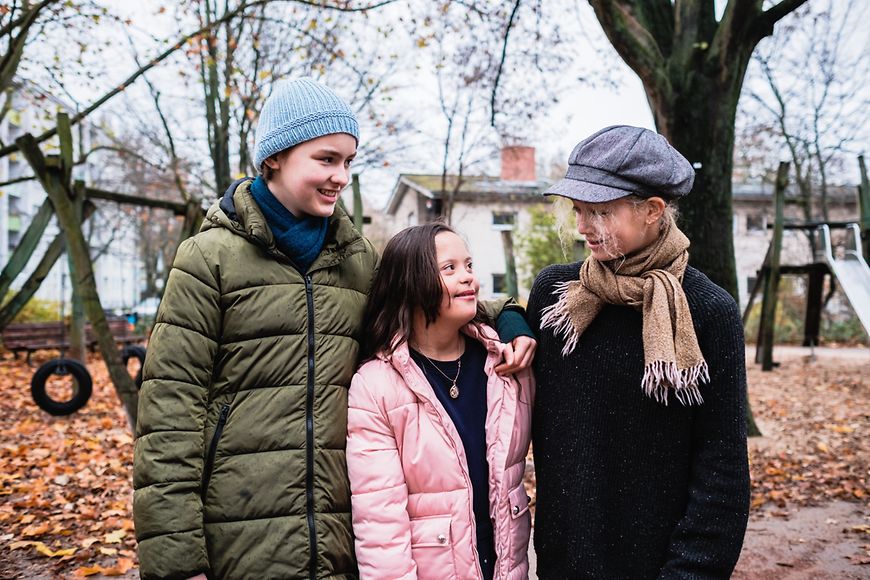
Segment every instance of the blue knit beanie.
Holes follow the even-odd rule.
[[[280,81],[267,99],[260,114],[255,139],[255,167],[260,170],[264,161],[271,156],[301,143],[321,136],[338,133],[349,133],[359,142],[359,128],[354,114],[348,105],[328,87],[309,78]]]

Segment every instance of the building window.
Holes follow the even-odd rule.
[[[427,214],[427,219],[430,221],[435,220],[443,216],[443,199],[427,199],[425,206]]]
[[[493,229],[500,230],[511,230],[514,228],[516,220],[516,212],[493,212],[492,223]]]
[[[492,274],[492,294],[504,294],[507,292],[506,283],[506,278],[505,274]]]
[[[8,233],[8,250],[13,251],[17,247],[21,240],[22,235],[20,231],[14,231],[10,230]]]
[[[766,231],[766,216],[763,214],[748,214],[746,218],[746,228],[748,232],[762,232]]]
[[[21,198],[11,193],[8,198],[8,209],[9,215],[20,216],[23,214],[23,204]]]

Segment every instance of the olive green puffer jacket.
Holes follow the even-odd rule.
[[[300,273],[277,247],[246,182],[237,183],[209,212],[200,233],[182,244],[174,264],[149,345],[140,395],[134,468],[134,514],[142,578],[185,578],[204,571],[214,578],[356,578],[345,453],[348,386],[356,366],[362,313],[378,260],[372,245],[355,231],[346,214],[338,207],[329,222],[325,246],[306,274]]]

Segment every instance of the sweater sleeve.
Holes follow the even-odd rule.
[[[705,401],[698,407],[694,421],[692,471],[686,511],[672,534],[667,559],[659,577],[663,579],[729,579],[739,557],[748,518],[750,489],[746,437],[746,387],[744,335],[738,307],[731,297],[719,295],[707,297],[702,320],[695,320],[699,344],[710,369],[711,383],[700,388]]]
[[[537,275],[530,292],[526,316],[530,329],[535,336],[540,338],[541,312],[546,306],[555,301],[552,292],[556,284],[573,279],[572,274],[580,270],[578,264],[548,266]]]
[[[140,393],[133,475],[134,490],[133,507],[142,578],[185,578],[210,571],[203,529],[203,509],[200,493],[203,464],[204,431],[208,393],[220,330],[219,287],[194,239],[189,239],[180,246],[167,286],[148,347]]]
[[[346,454],[351,491],[353,528],[355,539],[355,548],[361,580],[417,580],[417,567],[412,557],[410,519],[407,511],[408,493],[395,436],[385,410],[378,403],[364,376],[364,368],[352,378],[349,394],[347,450]]]

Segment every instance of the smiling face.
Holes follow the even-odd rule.
[[[644,200],[636,200],[628,198],[621,198],[610,202],[592,203],[574,200],[573,204],[579,233],[584,236],[588,248],[592,257],[600,261],[606,261],[627,255],[649,245],[658,237],[660,230],[658,225],[664,212],[665,204],[661,198],[654,197]]]
[[[299,144],[264,161],[272,171],[272,175],[268,182],[268,187],[275,197],[296,217],[312,216],[317,217],[328,217],[332,215],[340,193],[350,179],[350,164],[356,154],[356,140],[353,136],[343,133],[336,133],[316,138]]]
[[[440,276],[443,289],[443,294],[438,317],[438,322],[451,322],[458,327],[464,326],[474,318],[477,312],[477,295],[479,291],[479,283],[473,271],[472,259],[465,243],[459,235],[446,231],[436,234],[435,239],[436,262]]]

